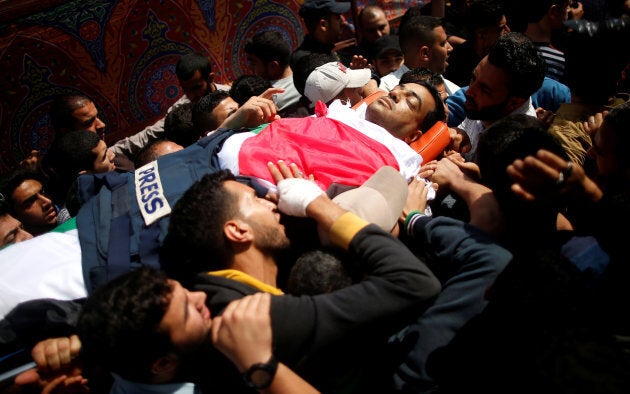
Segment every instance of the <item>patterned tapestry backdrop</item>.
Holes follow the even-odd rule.
[[[297,12],[303,0],[262,0],[244,1],[228,0],[76,0],[62,2],[19,17],[0,27],[0,68],[4,76],[0,80],[0,173],[5,173],[13,168],[34,149],[46,151],[53,137],[48,112],[53,95],[77,92],[88,96],[95,102],[100,118],[107,124],[106,141],[110,144],[123,137],[134,133],[163,116],[168,107],[182,95],[175,73],[175,65],[180,55],[195,50],[210,58],[216,82],[228,83],[248,71],[242,47],[253,35],[264,30],[278,30],[294,48],[301,42],[305,29]],[[385,8],[390,18],[402,15],[409,6],[425,2],[384,0],[376,2]],[[355,3],[358,9],[373,1],[359,1]]]

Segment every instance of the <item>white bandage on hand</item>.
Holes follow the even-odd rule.
[[[291,216],[306,217],[306,208],[311,202],[324,193],[318,185],[310,180],[295,178],[289,178],[280,181],[277,185],[279,202],[278,207],[280,211]]]

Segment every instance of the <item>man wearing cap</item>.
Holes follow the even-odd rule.
[[[316,68],[307,78],[304,89],[304,94],[309,100],[313,106],[319,101],[328,105],[336,99],[338,99],[353,106],[363,99],[359,90],[371,80],[371,70],[367,68],[359,69],[349,69],[340,62],[330,62]]]
[[[398,35],[386,35],[377,39],[374,45],[374,58],[372,63],[378,76],[382,77],[390,73],[395,72],[400,69],[404,62],[404,57],[399,44],[399,39]]]
[[[340,40],[343,29],[347,22],[345,18],[342,14],[347,13],[351,7],[351,2],[338,2],[334,0],[306,0],[300,8],[299,13],[303,20],[307,30],[307,32],[302,43],[291,55],[290,65],[293,70],[296,70],[297,62],[303,57],[313,52],[334,54],[333,49],[336,43]]]

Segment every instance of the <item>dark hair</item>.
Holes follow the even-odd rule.
[[[233,82],[228,94],[241,106],[247,102],[251,97],[260,95],[272,86],[269,80],[259,76],[246,74],[239,77]]]
[[[73,182],[75,182],[78,176],[81,171],[92,171],[94,168],[94,162],[98,155],[92,151],[101,141],[100,137],[94,132],[87,130],[74,130],[57,137],[43,159],[42,167],[49,177],[49,184],[51,191],[51,196],[57,205],[63,205],[67,199],[67,195]]]
[[[630,51],[619,49],[618,43],[630,41],[630,18],[620,18],[594,22],[586,20],[572,20],[564,23],[571,27],[571,31],[567,34],[565,55],[566,59],[565,78],[573,96],[578,96],[581,100],[591,104],[600,105],[604,104],[615,94],[618,81],[624,68],[630,60]]]
[[[506,16],[506,11],[502,1],[498,0],[474,0],[465,12],[465,17],[466,27],[470,35],[474,34],[476,29],[486,27],[498,26],[504,16]]]
[[[427,113],[419,126],[419,129],[424,132],[429,130],[437,121],[446,121],[446,115],[444,103],[438,91],[431,83],[426,80],[420,79],[419,78],[413,79],[411,75],[407,79],[406,77],[407,83],[414,83],[425,87],[429,92],[435,102],[435,110],[427,112]],[[403,85],[402,78],[398,85]]]
[[[223,234],[223,227],[226,221],[234,217],[237,213],[237,198],[224,187],[224,182],[236,179],[229,170],[221,170],[211,174],[207,174],[189,188],[174,206],[171,214],[168,232],[161,249],[161,256],[164,269],[172,278],[178,280],[184,284],[190,283],[191,278],[198,273],[213,270],[224,269],[234,253]]]
[[[290,295],[314,295],[328,293],[349,286],[353,283],[353,278],[343,263],[340,253],[330,250],[326,251],[322,250],[312,250],[304,253],[297,259],[290,272],[287,282],[287,290]]]
[[[180,57],[176,66],[176,75],[180,81],[186,81],[191,79],[194,75],[196,71],[200,71],[201,75],[205,79],[212,71],[210,62],[207,57],[197,53],[189,53]]]
[[[272,61],[278,61],[281,67],[285,67],[289,64],[291,53],[291,48],[280,32],[273,30],[268,30],[256,34],[244,47],[244,51],[248,54],[253,54],[267,64]]]
[[[508,84],[508,90],[511,96],[523,98],[528,98],[542,86],[546,71],[546,65],[544,59],[539,55],[538,51],[530,39],[522,33],[512,32],[501,35],[497,42],[490,50],[488,54],[488,61],[493,65],[505,71],[509,75]]]
[[[193,103],[187,102],[173,108],[166,116],[164,122],[164,130],[167,139],[185,147],[194,143],[199,139],[200,133],[194,127],[192,112],[193,108]]]
[[[412,83],[417,83],[420,81],[424,81],[430,84],[435,87],[437,85],[444,84],[444,78],[438,73],[432,71],[425,67],[417,67],[404,73],[401,77],[399,84]]]
[[[297,61],[293,70],[293,81],[297,91],[304,97],[304,91],[307,78],[317,67],[330,62],[337,61],[337,58],[331,53],[320,53],[314,52],[302,57]]]
[[[536,117],[523,114],[505,116],[494,123],[481,134],[476,155],[476,161],[479,166],[482,183],[492,189],[503,209],[509,206],[520,207],[524,204],[511,205],[519,199],[511,192],[511,186],[513,182],[505,170],[515,159],[522,159],[530,155],[535,156],[537,151],[541,149],[546,149],[568,160],[567,156],[559,141],[543,127]]]
[[[311,33],[315,31],[320,20],[323,19],[330,21],[330,16],[334,14],[330,12],[325,8],[319,9],[309,8],[311,7],[306,8],[302,6],[299,11],[299,14],[302,18],[307,29],[307,31]]]
[[[136,169],[141,167],[148,163],[152,162],[162,155],[157,151],[162,144],[171,142],[170,140],[161,138],[159,139],[150,141],[139,150],[134,157],[134,166]]]
[[[56,135],[59,135],[64,129],[73,130],[76,126],[76,120],[72,114],[75,110],[83,107],[93,101],[86,96],[78,94],[66,94],[55,97],[50,109],[50,119]]]
[[[89,171],[94,169],[94,162],[96,158],[96,154],[92,150],[97,147],[101,140],[97,134],[88,130],[73,130],[55,139],[47,155],[50,159],[49,163],[58,171],[70,172],[72,176],[76,177],[80,171],[84,170]]]
[[[13,170],[4,176],[0,182],[0,192],[4,195],[10,213],[15,216],[15,203],[12,196],[15,189],[21,185],[25,180],[35,180],[41,183],[44,188],[46,187],[46,182],[43,176],[38,172],[28,169],[20,167]]]
[[[403,25],[402,22],[399,31],[399,41],[401,49],[403,53],[409,53],[419,42],[423,45],[432,44],[434,40],[435,34],[434,29],[439,26],[443,26],[443,20],[436,17],[424,15],[409,18]]]
[[[211,113],[221,102],[230,96],[229,91],[217,90],[204,95],[192,108],[192,118],[194,129],[198,136],[202,135],[206,132],[216,129],[219,125],[217,124]]]
[[[78,322],[78,329],[81,342],[81,357],[87,364],[101,366],[129,380],[148,382],[151,375],[151,365],[155,360],[169,352],[173,348],[169,335],[159,330],[159,325],[168,307],[172,290],[165,274],[146,265],[131,272],[118,277],[98,288],[87,299],[81,310]]]

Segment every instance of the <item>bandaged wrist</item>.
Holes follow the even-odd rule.
[[[324,193],[319,186],[313,182],[305,179],[293,178],[290,178],[279,181],[277,185],[279,202],[278,207],[280,211],[291,216],[306,217],[306,208],[311,202]]]

